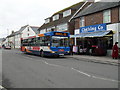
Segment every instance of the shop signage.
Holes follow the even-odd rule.
[[[80,33],[86,33],[99,31],[105,31],[106,29],[106,24],[96,24],[98,25],[94,25],[83,27],[80,28]]]

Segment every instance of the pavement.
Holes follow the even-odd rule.
[[[75,60],[80,60],[84,61],[97,63],[106,64],[113,65],[117,66],[120,65],[120,58],[118,59],[112,59],[112,57],[108,56],[98,56],[84,55],[70,55],[66,57],[77,59]]]

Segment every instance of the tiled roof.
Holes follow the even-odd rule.
[[[54,15],[59,14],[67,10],[72,9],[78,9],[80,6],[81,5],[85,2],[84,0],[83,1],[75,4],[71,6],[61,10],[53,14]]]
[[[39,30],[38,32],[39,27],[34,26],[30,26],[35,33],[38,34],[39,34]]]
[[[17,31],[15,32],[14,32],[8,36],[6,37],[11,37],[16,35],[21,33],[19,32],[21,31]]]
[[[63,23],[67,23],[68,21],[71,17],[72,16],[70,16],[57,20],[51,22],[46,24],[43,24],[39,29],[39,30],[47,28],[58,25]]]
[[[21,32],[28,26],[30,25],[26,25],[22,27],[21,27],[19,31]]]
[[[80,12],[73,18],[75,18],[83,16],[97,12],[101,11],[115,7],[119,6],[120,4],[120,2],[95,2],[97,3],[93,3],[90,7],[89,5],[88,7],[84,9]]]

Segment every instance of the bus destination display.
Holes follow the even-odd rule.
[[[63,36],[67,36],[69,34],[65,33],[55,32],[54,35]]]

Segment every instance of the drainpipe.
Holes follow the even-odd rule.
[[[68,22],[70,22],[75,16],[76,15],[77,15],[80,10],[86,5],[88,1],[86,1],[76,12],[69,20]]]

